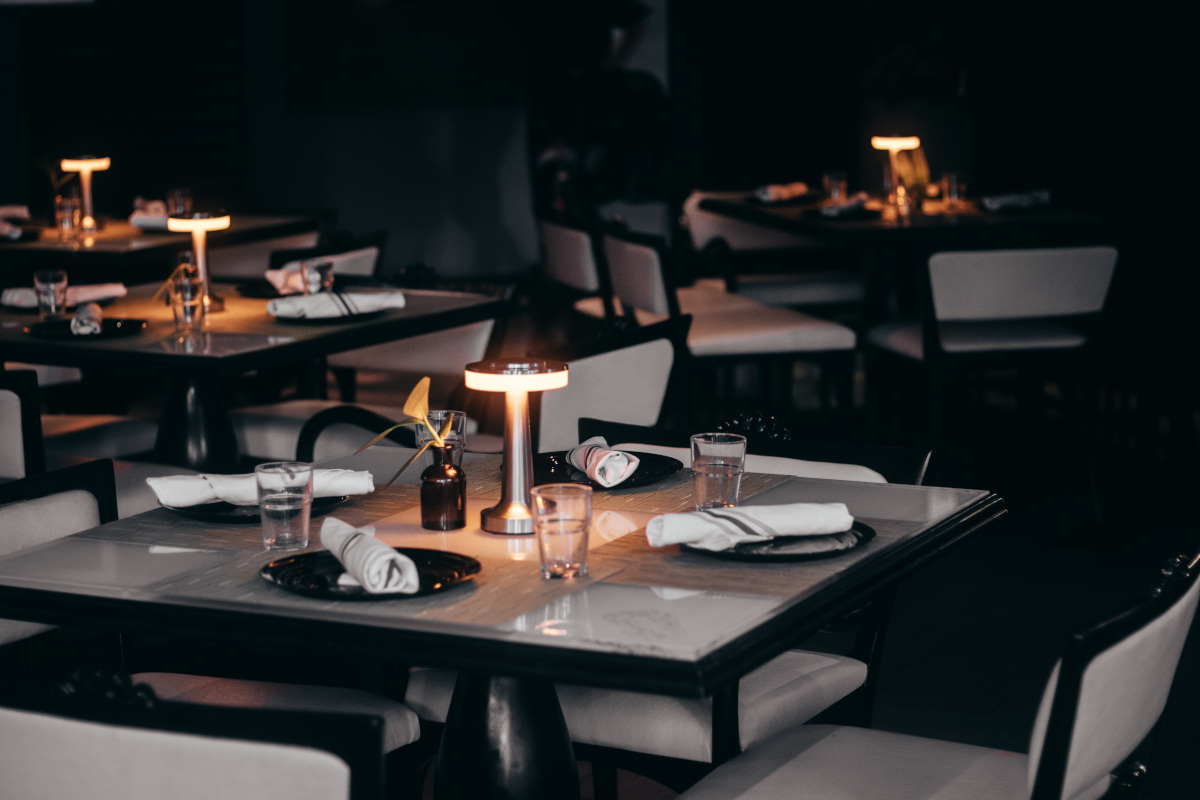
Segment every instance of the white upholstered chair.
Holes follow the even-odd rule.
[[[0,485],[0,555],[10,554],[116,520],[116,493],[111,460],[96,460]],[[351,710],[373,714],[384,720],[383,752],[392,752],[417,740],[420,726],[412,710],[401,703],[379,695],[353,689],[213,678],[205,676],[154,672],[133,675],[135,681],[149,685],[160,698],[216,706],[279,709],[310,712]],[[0,644],[14,644],[50,630],[49,626],[21,621],[0,620]]]
[[[602,260],[596,253],[592,235],[585,227],[547,218],[539,218],[538,229],[542,252],[542,276],[570,298],[574,311],[597,320],[613,320],[618,313]]]
[[[1200,597],[1195,558],[1177,558],[1168,569],[1168,577],[1148,598],[1112,617],[1068,637],[1063,654],[1050,673],[1033,728],[1028,755],[877,730],[823,725],[798,725],[726,763],[682,796],[681,800],[787,800],[800,797],[846,800],[1013,800],[1096,800],[1121,781],[1131,784],[1122,797],[1133,797],[1146,772],[1143,767],[1122,768],[1142,745],[1162,714]]]
[[[377,718],[345,712],[311,713],[206,707],[155,700],[125,681],[83,692],[73,684],[71,697],[28,692],[0,696],[0,767],[6,800],[83,797],[93,800],[206,800],[217,797],[231,800],[381,800],[385,795],[380,723]],[[108,697],[95,697],[102,690]]]
[[[615,295],[641,325],[682,314],[693,316],[687,344],[696,368],[707,365],[717,369],[745,363],[756,363],[778,379],[772,382],[782,389],[769,402],[790,412],[791,365],[798,360],[812,361],[823,367],[822,380],[833,386],[844,411],[849,408],[856,333],[846,326],[791,309],[765,305],[727,291],[722,280],[702,279],[689,286],[676,286],[665,244],[658,238],[622,231],[615,227],[604,235],[603,247]]]

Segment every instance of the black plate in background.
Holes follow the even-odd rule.
[[[720,559],[757,562],[778,562],[799,561],[831,557],[853,550],[875,536],[874,529],[856,520],[849,531],[831,534],[804,536],[777,537],[766,542],[742,543],[729,550],[714,551],[683,544],[680,549],[688,552]]]
[[[558,451],[536,454],[533,459],[535,485],[564,482],[585,484],[592,487],[594,491],[605,491],[646,486],[654,484],[679,471],[684,467],[681,461],[660,454],[631,451],[624,451],[641,459],[639,465],[631,476],[621,483],[611,487],[604,487],[592,480],[583,472],[567,462],[567,451]]]
[[[420,587],[415,594],[386,593],[374,595],[361,586],[340,586],[337,579],[346,571],[343,566],[330,551],[309,552],[279,559],[266,564],[260,571],[261,577],[297,594],[325,599],[368,600],[402,599],[432,594],[467,580],[481,571],[481,563],[472,557],[444,551],[418,548],[393,548],[398,552],[412,559],[419,573]]]
[[[186,517],[208,522],[232,524],[256,524],[261,521],[260,507],[256,505],[236,505],[221,501],[187,507],[173,507],[160,504],[164,508]],[[313,499],[311,517],[319,516],[349,501],[351,496],[318,497]]]
[[[71,332],[69,318],[60,320],[49,320],[32,323],[24,328],[25,332],[42,338],[86,340],[117,338],[135,335],[145,329],[148,321],[141,319],[102,319],[100,332],[88,335],[77,335]]]
[[[275,316],[275,322],[283,324],[295,324],[299,325],[342,324],[362,321],[383,316],[388,309],[376,309],[376,310],[360,313],[340,316],[326,317],[285,317]]]
[[[811,191],[804,194],[783,200],[766,201],[760,198],[756,195],[751,195],[748,199],[752,203],[769,207],[780,207],[809,205],[821,202],[825,200],[827,196],[823,191]]]

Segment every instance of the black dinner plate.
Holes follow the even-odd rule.
[[[188,507],[173,507],[160,504],[164,508],[186,517],[208,522],[239,524],[256,524],[261,521],[259,505],[237,505],[219,501]],[[351,496],[341,496],[319,497],[313,499],[311,514],[313,517],[321,515],[349,501]]]
[[[100,332],[88,335],[77,335],[71,332],[69,318],[60,320],[49,320],[33,323],[24,328],[25,332],[43,338],[88,340],[116,338],[134,335],[141,332],[147,326],[147,321],[142,319],[102,319]]]
[[[604,487],[592,480],[583,472],[567,462],[567,451],[558,451],[536,454],[533,459],[535,485],[564,482],[585,484],[592,487],[594,491],[605,491],[646,486],[654,484],[681,470],[684,466],[679,460],[659,454],[631,451],[626,451],[640,459],[639,466],[629,478],[613,487]]]
[[[810,191],[810,192],[783,200],[764,200],[755,195],[750,196],[749,201],[755,204],[769,207],[796,206],[809,205],[821,202],[826,199],[826,193],[819,191]]]
[[[261,279],[236,284],[235,289],[239,295],[249,298],[260,299],[274,299],[282,296],[278,291],[275,286],[265,279]]]
[[[346,570],[333,554],[328,551],[309,552],[275,560],[261,568],[260,576],[294,593],[324,599],[373,600],[403,599],[432,594],[468,580],[481,571],[481,563],[472,557],[444,551],[418,548],[393,548],[398,552],[412,559],[418,569],[420,588],[413,594],[372,594],[360,586],[343,586],[338,584],[338,579]]]
[[[876,534],[872,528],[856,520],[848,531],[821,535],[777,537],[766,542],[742,543],[729,550],[717,551],[708,550],[684,544],[680,548],[687,552],[721,559],[757,562],[780,562],[808,560],[835,556],[857,547],[873,538]]]
[[[802,212],[805,217],[816,220],[836,222],[841,221],[868,221],[882,219],[882,212],[877,209],[859,208],[848,210],[835,215],[824,215],[819,207]]]
[[[307,325],[334,324],[342,324],[362,321],[379,317],[384,315],[388,309],[377,309],[372,311],[341,316],[327,317],[275,317],[276,323],[287,324]]]

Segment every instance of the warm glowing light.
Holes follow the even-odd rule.
[[[465,386],[470,389],[492,392],[524,391],[531,392],[558,389],[568,385],[568,367],[564,362],[547,361],[513,362],[489,361],[473,363],[467,366],[465,372]]]
[[[919,137],[914,136],[904,137],[883,137],[873,136],[871,139],[871,145],[874,149],[895,152],[905,150],[915,150],[921,146]]]
[[[168,231],[177,232],[213,231],[227,229],[230,225],[230,215],[215,217],[198,215],[190,217],[168,217],[167,224]]]
[[[111,165],[111,159],[107,157],[100,158],[88,157],[75,159],[62,159],[60,163],[60,169],[65,172],[81,172],[104,171],[109,169]]]

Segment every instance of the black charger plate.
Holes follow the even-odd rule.
[[[72,333],[69,318],[60,320],[49,320],[32,323],[24,328],[25,332],[42,338],[71,339],[82,341],[123,337],[138,334],[147,327],[147,321],[142,319],[101,319],[101,331],[95,334],[79,335]]]
[[[590,486],[596,491],[605,491],[648,486],[659,482],[682,469],[684,465],[679,460],[659,454],[634,451],[626,451],[640,459],[639,466],[631,476],[618,485],[607,488],[592,480],[582,471],[567,462],[567,450],[536,454],[533,459],[534,475],[534,485],[540,485],[550,483],[580,483]]]
[[[187,507],[173,507],[160,504],[165,508],[183,516],[203,521],[231,524],[256,524],[261,522],[260,509],[257,505],[237,505],[221,501]],[[311,517],[319,516],[349,501],[351,496],[314,497],[312,505]]]
[[[778,537],[765,542],[742,543],[729,550],[717,551],[708,550],[685,544],[681,545],[681,549],[690,553],[728,560],[759,562],[780,562],[809,560],[835,556],[860,546],[875,536],[874,529],[856,520],[850,530],[838,533],[818,535]]]
[[[342,586],[337,583],[345,568],[330,551],[309,552],[279,559],[266,564],[260,571],[261,577],[285,589],[302,595],[325,599],[368,600],[404,599],[432,594],[469,580],[482,569],[480,562],[472,557],[445,551],[417,548],[393,548],[398,552],[412,559],[418,571],[421,586],[415,594],[372,594],[360,586]]]

